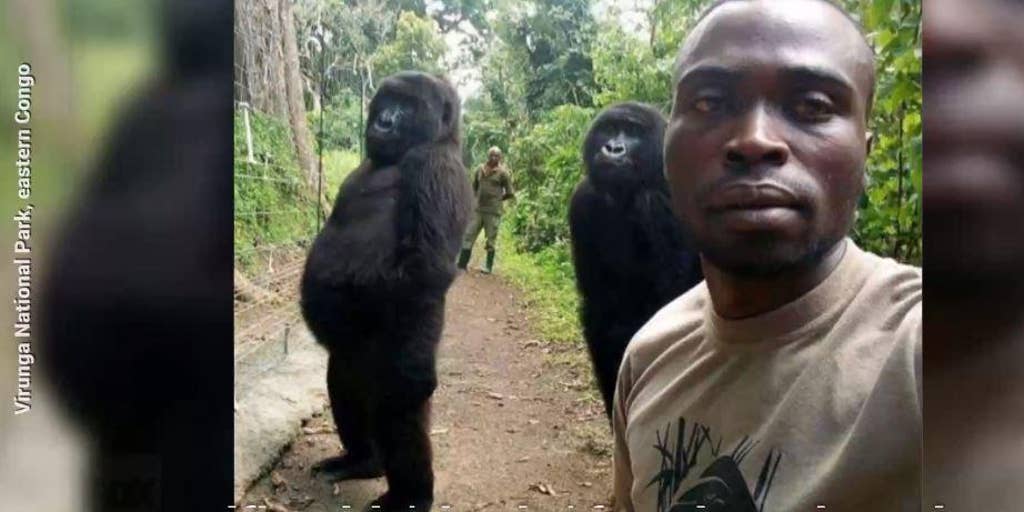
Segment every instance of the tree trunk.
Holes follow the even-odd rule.
[[[251,50],[247,47],[249,43],[243,27],[242,20],[246,13],[239,5],[236,11],[236,21],[233,35],[234,45],[234,57],[233,76],[234,98],[235,102],[244,102],[252,104],[252,98],[250,92],[249,77],[246,71],[247,56],[251,54]]]
[[[278,0],[253,0],[236,3],[235,49],[236,53],[235,70],[236,99],[250,103],[255,110],[281,120],[286,119],[286,92],[284,88],[285,77]]]
[[[312,197],[317,197],[318,181],[318,170],[312,144],[312,136],[307,123],[302,77],[300,70],[294,18],[292,14],[290,0],[279,0],[279,18],[285,77],[284,81],[287,103],[287,110],[299,165],[303,172],[307,186],[313,193]]]
[[[647,19],[650,31],[649,36],[649,47],[652,53],[655,54],[656,39],[657,33],[657,9],[659,5],[659,0],[654,0],[650,9],[647,14]]]
[[[306,92],[308,92],[313,101],[312,112],[315,114],[319,114],[322,108],[319,87],[315,81],[306,76],[302,76]]]

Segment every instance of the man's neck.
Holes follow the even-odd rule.
[[[715,310],[721,317],[729,319],[741,319],[772,311],[802,296],[826,279],[842,260],[847,245],[844,240],[832,247],[825,256],[811,266],[771,276],[752,278],[728,273],[719,268],[702,256],[702,264],[708,288]]]

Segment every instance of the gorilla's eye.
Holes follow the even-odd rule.
[[[818,92],[811,92],[805,94],[798,98],[793,108],[793,112],[798,120],[805,122],[817,123],[827,121],[835,114],[835,107],[832,101],[826,94]]]

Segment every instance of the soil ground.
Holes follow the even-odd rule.
[[[471,511],[482,510],[594,510],[608,507],[611,493],[611,437],[600,403],[589,390],[591,378],[577,366],[556,364],[551,361],[586,358],[581,347],[548,344],[533,337],[517,293],[498,277],[472,271],[460,275],[448,295],[445,329],[438,360],[439,387],[434,395],[431,434],[434,450],[435,510]],[[239,505],[263,506],[272,511],[320,511],[361,510],[387,487],[383,479],[331,483],[321,476],[311,476],[310,467],[325,457],[336,455],[342,450],[328,410],[307,420],[298,438],[286,450],[270,472],[250,488]]]

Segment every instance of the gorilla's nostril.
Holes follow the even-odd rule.
[[[394,126],[394,122],[391,118],[379,117],[378,118],[375,123],[378,129],[385,131],[390,130]]]
[[[622,156],[625,152],[625,147],[622,143],[610,142],[603,147],[605,153],[611,156]]]

